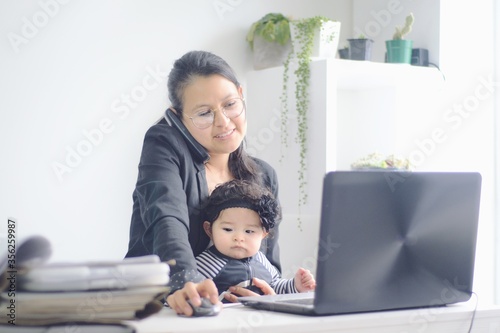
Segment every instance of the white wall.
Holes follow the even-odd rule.
[[[52,240],[54,251],[53,260],[85,260],[105,258],[122,258],[126,251],[132,204],[131,197],[137,175],[137,166],[145,130],[162,114],[168,104],[165,78],[174,60],[191,49],[205,49],[221,55],[234,67],[244,84],[247,71],[252,69],[251,53],[245,39],[249,26],[267,13],[277,11],[297,18],[318,15],[324,15],[348,23],[352,14],[349,2],[281,0],[192,0],[162,1],[158,0],[88,1],[50,0],[13,1],[0,0],[0,113],[0,185],[0,234],[5,235],[8,217],[16,218],[18,240],[33,234],[43,234]],[[6,250],[5,237],[0,237],[0,254]]]
[[[494,146],[495,131],[499,131],[494,125],[495,114],[494,99],[498,91],[498,82],[494,75],[494,59],[499,57],[494,55],[493,34],[494,13],[492,0],[479,0],[474,2],[474,10],[467,4],[449,0],[441,0],[441,12],[454,14],[441,16],[440,61],[441,68],[446,75],[447,83],[440,100],[436,122],[428,127],[441,127],[447,132],[447,139],[444,143],[437,145],[426,167],[456,170],[473,170],[481,172],[483,181],[477,252],[476,257],[475,290],[480,296],[480,301],[494,302],[494,290],[498,284],[498,277],[495,278],[495,219],[495,168],[495,154],[498,154],[498,148]],[[464,24],[463,17],[467,18],[467,24]],[[480,51],[476,48],[480,44]]]
[[[494,202],[494,207],[493,211],[494,217],[494,237],[495,251],[494,249],[495,257],[495,299],[496,303],[500,303],[500,285],[499,281],[500,273],[500,226],[499,228],[500,220],[500,172],[499,168],[500,162],[500,156],[498,153],[500,146],[500,136],[497,130],[495,132],[495,139],[494,148],[495,154],[494,171],[495,179]],[[497,1],[494,6],[494,10],[493,12],[496,18],[494,21],[494,37],[495,73],[494,77],[497,82],[500,77],[500,68],[498,59],[498,55],[500,52],[500,5]],[[494,109],[494,128],[499,130],[500,126],[500,116],[498,112],[500,105],[500,92],[497,88],[495,92]]]

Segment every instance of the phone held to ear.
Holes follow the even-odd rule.
[[[177,128],[184,138],[190,147],[193,153],[195,154],[195,158],[202,160],[204,162],[209,161],[210,157],[205,148],[198,143],[190,133],[182,122],[172,110],[168,108],[165,113],[165,119],[170,126]]]

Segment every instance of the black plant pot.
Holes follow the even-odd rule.
[[[342,59],[349,59],[349,49],[347,48],[342,48],[344,49],[340,49],[338,50],[339,58]]]
[[[349,43],[349,59],[354,60],[371,60],[372,54],[373,39],[348,39]]]

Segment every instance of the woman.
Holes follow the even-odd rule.
[[[195,305],[199,305],[199,296],[207,296],[217,303],[217,290],[211,281],[202,281],[202,277],[197,273],[195,257],[206,249],[210,241],[203,228],[203,206],[212,190],[219,184],[234,179],[242,179],[257,183],[268,188],[278,198],[278,185],[275,170],[264,161],[248,156],[243,147],[247,128],[245,103],[242,88],[230,66],[220,57],[206,51],[193,51],[187,53],[175,62],[168,79],[168,87],[171,106],[166,113],[166,117],[149,129],[145,136],[136,186],[133,196],[134,201],[127,257],[156,254],[164,261],[175,259],[176,263],[171,269],[171,284],[185,286],[181,289],[173,290],[167,301],[177,312],[191,315],[191,309],[185,301],[189,298]],[[277,227],[274,234],[263,242],[261,250],[275,267],[280,270]],[[261,286],[264,293],[273,293],[267,284],[256,281]],[[250,291],[232,288],[235,294],[250,295]],[[236,301],[235,295],[227,294],[228,301]]]

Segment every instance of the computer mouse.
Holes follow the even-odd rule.
[[[212,304],[208,298],[201,298],[201,305],[199,306],[194,306],[189,299],[187,302],[192,307],[193,311],[193,316],[195,317],[210,316],[215,316],[219,314],[220,310],[220,306],[215,304]]]

